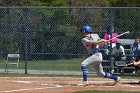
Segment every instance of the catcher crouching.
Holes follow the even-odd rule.
[[[125,66],[134,66],[135,68],[135,74],[138,76],[140,76],[140,49],[137,54],[136,60],[131,62],[132,63],[129,63]],[[140,84],[140,81],[139,82]]]

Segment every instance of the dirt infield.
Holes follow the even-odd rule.
[[[0,93],[70,93],[72,92],[82,90],[80,91],[89,90],[107,90],[130,91],[140,91],[140,84],[138,84],[138,81],[140,80],[128,79],[122,79],[119,83],[114,85],[114,81],[109,79],[99,78],[90,78],[89,81],[90,85],[88,86],[81,86],[77,85],[80,84],[82,80],[82,78],[77,78],[59,77],[1,77],[0,80]]]

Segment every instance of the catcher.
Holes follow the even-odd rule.
[[[131,63],[126,64],[126,66],[134,66],[135,67],[135,71],[136,75],[140,76],[140,50],[139,50],[135,61],[129,62]]]
[[[131,50],[130,55],[131,53],[131,59],[132,61],[128,64],[125,66],[134,66],[135,68],[135,73],[136,75],[140,75],[140,37],[137,37],[136,36],[135,41],[131,46]],[[135,60],[135,61],[134,62],[134,60]]]
[[[140,50],[139,50],[135,61],[129,62],[131,63],[126,64],[126,66],[134,66],[135,68],[135,74],[138,76],[140,76]],[[138,83],[140,84],[140,79]]]

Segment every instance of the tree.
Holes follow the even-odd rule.
[[[93,7],[111,7],[109,6],[114,7],[139,7],[140,5],[140,0],[0,0],[0,5],[7,6],[27,6],[25,5],[32,6],[80,6],[84,7],[82,6]]]
[[[18,6],[29,5],[31,2],[32,1],[34,0],[2,0],[0,3],[0,5],[7,6]]]
[[[139,7],[140,5],[140,0],[108,0],[110,1],[110,5],[114,7]]]
[[[67,0],[1,0],[0,3],[0,5],[5,6],[66,6],[67,4]]]

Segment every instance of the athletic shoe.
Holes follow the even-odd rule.
[[[83,85],[86,86],[89,84],[88,81],[83,81]]]
[[[80,86],[88,86],[89,82],[88,84],[88,81],[84,81],[80,84],[77,85]]]
[[[119,76],[115,81],[115,84],[119,82],[121,79]]]

